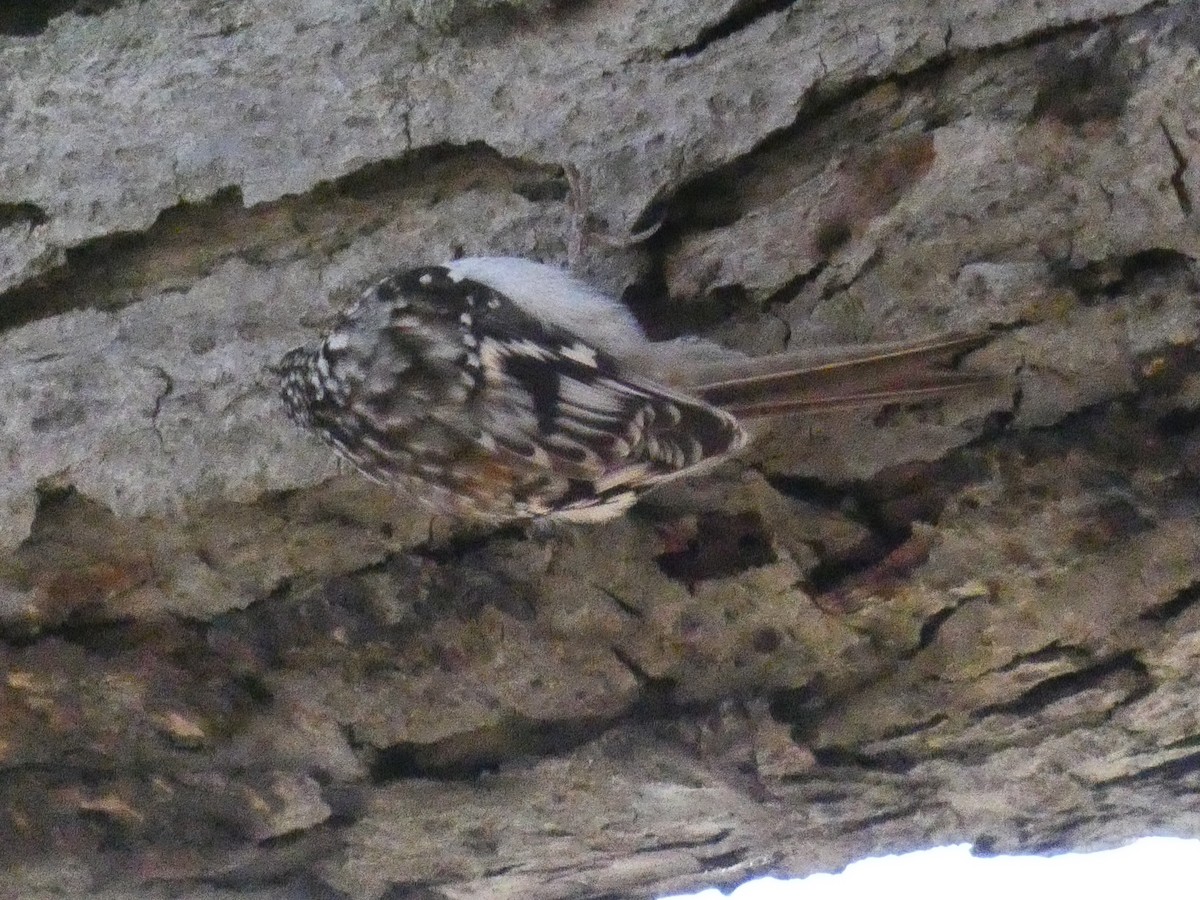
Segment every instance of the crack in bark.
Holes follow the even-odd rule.
[[[104,235],[64,249],[65,263],[0,293],[0,332],[78,308],[119,309],[157,293],[189,285],[231,258],[242,258],[252,262],[269,253],[272,262],[334,253],[366,228],[381,227],[394,217],[394,205],[430,195],[440,196],[477,187],[482,175],[518,194],[532,182],[561,180],[559,168],[506,156],[479,141],[463,145],[440,144],[365,165],[330,181],[319,183],[308,192],[246,207],[238,185],[225,186],[200,202],[184,201],[166,208],[144,229]],[[19,215],[37,222],[37,211],[20,204]]]
[[[1164,119],[1160,118],[1159,124],[1171,153],[1175,161],[1175,169],[1169,179],[1181,210],[1186,217],[1190,217],[1193,209],[1193,201],[1184,179],[1184,174],[1188,169],[1190,162],[1171,133]]]
[[[744,861],[749,852],[747,847],[738,847],[725,852],[709,856],[697,856],[696,858],[702,872],[710,872],[735,867]]]
[[[877,754],[868,754],[845,747],[831,746],[812,749],[813,756],[817,763],[824,767],[842,769],[854,769],[893,775],[907,775],[921,760],[909,754],[893,751]]]
[[[1027,665],[1061,661],[1070,661],[1077,664],[1077,672],[1090,660],[1090,654],[1082,647],[1062,644],[1059,640],[1055,640],[1036,650],[1018,654],[1003,665],[993,671],[997,673],[1005,673],[1015,671]]]
[[[1127,651],[1091,666],[1048,678],[1035,684],[1012,699],[980,707],[971,711],[970,717],[974,722],[993,715],[1012,715],[1027,718],[1042,711],[1047,707],[1070,696],[1099,687],[1114,677],[1131,673],[1140,680],[1149,678],[1149,672],[1132,651]]]
[[[197,247],[195,259],[211,255],[200,251],[205,243],[200,239],[213,223],[213,219],[225,217],[225,208],[235,206],[244,213],[239,189],[225,187],[199,202],[182,202],[161,211],[150,226],[140,231],[112,233],[88,240],[64,250],[64,263],[0,294],[0,332],[76,309],[96,308],[113,309],[126,305],[128,300],[119,296],[136,285],[139,266],[147,264],[156,252],[183,238]],[[171,272],[176,277],[185,273]]]
[[[1140,614],[1139,620],[1158,623],[1164,623],[1177,618],[1200,602],[1200,580],[1195,580],[1176,592],[1169,600],[1151,607]]]
[[[606,587],[600,586],[596,586],[599,591],[611,600],[626,614],[635,619],[640,620],[645,620],[645,613],[635,605],[624,599],[614,591]],[[614,655],[617,651],[614,648]],[[625,664],[624,659],[621,663]]]
[[[640,686],[645,687],[654,683],[655,679],[650,675],[630,656],[617,646],[611,646],[610,651],[616,660],[626,669],[631,673]]]
[[[43,208],[31,202],[18,202],[12,203],[0,202],[0,229],[19,223],[24,223],[30,226],[37,226],[45,224],[49,221],[49,216]]]
[[[636,848],[632,851],[637,854],[652,853],[677,849],[696,849],[715,845],[722,842],[732,834],[734,829],[730,828],[722,828],[709,837],[696,839],[683,839],[675,841],[667,841],[646,846]]]
[[[725,17],[702,29],[689,44],[673,49],[664,54],[664,59],[687,58],[698,56],[714,44],[750,27],[773,14],[785,11],[793,5],[794,0],[739,0]]]
[[[146,368],[163,381],[162,388],[155,398],[151,418],[151,426],[162,450],[166,449],[165,441],[159,421],[163,404],[172,394],[174,390],[174,381],[170,374],[161,366],[155,366]]]
[[[511,714],[498,724],[473,729],[428,743],[406,741],[375,749],[368,772],[371,782],[378,785],[404,779],[436,779],[446,781],[472,781],[482,774],[497,769],[503,760],[519,756],[544,756],[560,754],[595,739],[612,725],[611,717],[581,717],[568,720],[538,721],[516,714]]]
[[[1194,734],[1187,737],[1168,742],[1163,745],[1163,748],[1169,750],[1189,748],[1195,747],[1200,749],[1200,734]]]
[[[391,881],[386,891],[380,896],[379,900],[447,900],[447,894],[440,890],[436,890],[436,882],[424,880]]]
[[[941,608],[925,619],[920,628],[916,647],[906,654],[910,658],[918,654],[930,646],[936,638],[938,633],[945,622],[974,597],[964,597]]]
[[[96,16],[131,0],[8,0],[0,9],[0,33],[23,37],[32,37],[43,33],[52,20],[70,12],[82,16]]]
[[[846,821],[846,833],[854,833],[863,829],[893,821],[908,819],[920,812],[922,808],[919,803],[908,803],[878,813],[873,815]]]
[[[791,278],[771,293],[762,301],[761,308],[763,312],[770,313],[774,310],[789,303],[801,294],[807,286],[816,282],[826,270],[830,260],[826,257],[821,259],[807,271],[798,274]],[[784,341],[785,348],[790,343],[791,333],[791,324],[786,318],[775,316],[788,327]]]
[[[1158,780],[1166,782],[1173,782],[1200,771],[1200,750],[1146,767],[1140,770],[1098,782],[1102,787],[1146,781]]]

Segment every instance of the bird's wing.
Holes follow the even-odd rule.
[[[624,370],[618,360],[565,329],[530,315],[501,292],[467,277],[453,277],[443,266],[418,270],[410,283],[427,292],[440,292],[445,301],[462,310],[459,318],[465,349],[465,368],[473,382],[469,399],[480,434],[480,447],[499,461],[511,459],[513,471],[532,472],[547,483],[529,487],[530,495],[549,486],[555,509],[592,506],[617,500],[622,503],[660,481],[740,448],[746,437],[734,416],[701,400]]]

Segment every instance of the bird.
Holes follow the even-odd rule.
[[[437,265],[396,267],[370,285],[319,340],[287,351],[275,368],[286,413],[295,423],[315,433],[367,477],[411,496],[435,513],[496,525],[518,522],[602,523],[621,515],[649,491],[670,480],[703,472],[735,455],[750,442],[756,422],[792,413],[922,401],[976,388],[989,376],[954,368],[959,359],[988,340],[985,332],[955,332],[914,341],[748,356],[699,338],[650,341],[627,306],[554,265],[512,257],[468,257]]]

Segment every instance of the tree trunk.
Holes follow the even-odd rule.
[[[1200,835],[1200,305],[1200,164],[1200,13],[1191,2],[636,0],[576,4],[529,0],[129,0],[11,5],[0,26],[0,460],[0,845],[8,897],[629,898],[837,868],[862,856],[969,840],[982,852],[1098,849],[1150,832]],[[372,275],[458,255],[509,254],[565,263],[629,302],[652,335],[703,334],[752,353],[982,327],[995,337],[970,363],[998,375],[996,388],[950,402],[833,418],[786,418],[735,465],[654,497],[618,523],[535,538],[510,531],[431,541],[429,518],[410,502],[337,467],[329,451],[286,422],[267,365],[317,333]]]

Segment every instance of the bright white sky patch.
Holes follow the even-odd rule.
[[[769,878],[749,882],[726,895],[714,889],[691,895],[680,895],[662,900],[764,900],[877,900],[881,898],[918,896],[925,900],[1063,900],[1082,896],[1092,900],[1128,900],[1132,897],[1158,898],[1200,896],[1200,841],[1149,837],[1112,851],[1083,854],[1066,854],[1050,857],[1028,856],[973,858],[966,843],[903,855],[873,858],[854,863],[839,875],[820,874],[788,881]]]

